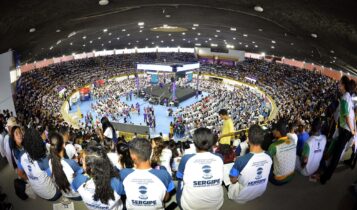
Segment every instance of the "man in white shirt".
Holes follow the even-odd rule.
[[[176,175],[179,180],[177,194],[177,201],[183,209],[219,209],[223,204],[223,191],[222,187],[223,173],[223,161],[220,157],[209,152],[211,149],[215,141],[212,132],[207,128],[200,128],[195,130],[193,137],[193,141],[196,147],[197,154],[184,155],[180,162],[178,170]]]
[[[272,160],[268,154],[261,148],[261,145],[264,140],[264,130],[257,125],[252,125],[249,130],[248,136],[250,147],[250,152],[241,157],[236,160],[230,172],[230,180],[232,184],[229,187],[228,193],[228,197],[238,203],[244,203],[254,199],[260,196],[265,192],[267,185],[272,164]]]
[[[290,124],[292,125],[289,125],[289,132],[287,133],[287,137],[297,145],[298,141],[298,137],[296,133],[295,134],[295,129],[294,125]]]
[[[302,175],[306,176],[310,176],[314,174],[319,168],[321,160],[322,159],[326,144],[326,137],[320,133],[321,127],[321,122],[319,118],[317,118],[313,121],[312,125],[312,129],[311,130],[312,134],[303,146],[303,148],[301,158],[297,158],[296,167],[296,168]]]

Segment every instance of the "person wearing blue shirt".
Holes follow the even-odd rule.
[[[298,136],[297,151],[297,155],[300,156],[301,156],[302,150],[303,150],[303,146],[307,140],[308,140],[310,136],[309,136],[308,132],[306,132],[304,127],[303,125],[299,125],[298,130]]]

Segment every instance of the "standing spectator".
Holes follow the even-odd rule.
[[[324,151],[326,144],[326,137],[320,133],[321,127],[321,122],[319,118],[316,118],[313,122],[312,124],[311,135],[308,140],[304,143],[301,158],[297,158],[296,167],[298,171],[300,171],[301,174],[305,176],[310,176],[314,174],[319,169],[321,160],[323,156]]]
[[[107,117],[103,117],[101,120],[101,122],[103,130],[104,133],[103,133],[105,140],[111,140],[115,142],[113,143],[117,143],[117,139],[118,141],[115,130],[113,126],[110,122],[108,118]]]
[[[83,168],[86,174],[80,174],[76,176],[72,183],[73,189],[79,193],[88,209],[93,210],[112,209],[116,209],[120,210],[123,206],[121,199],[121,195],[125,193],[122,183],[119,178],[118,170],[115,170],[111,163],[106,154],[106,150],[101,146],[89,146],[84,152],[83,157]]]
[[[296,162],[296,147],[295,143],[290,140],[287,136],[287,128],[285,120],[279,120],[273,127],[273,134],[276,139],[276,141],[269,146],[268,153],[273,159],[273,170],[270,176],[270,183],[277,185],[282,185],[286,184],[291,181],[294,175],[295,166]]]
[[[56,187],[52,181],[50,176],[49,167],[49,161],[46,155],[46,149],[45,145],[42,140],[39,132],[32,128],[26,130],[23,141],[23,146],[26,152],[20,157],[20,161],[18,167],[21,170],[25,172],[28,178],[28,182],[33,190],[38,196],[42,198],[50,201],[54,201],[58,200],[61,196],[61,192]]]
[[[153,138],[151,142],[153,150],[151,160],[151,164],[154,169],[157,166],[163,166],[167,170],[170,175],[172,175],[171,164],[172,152],[171,150],[167,148],[167,146],[163,140],[162,137],[155,137],[157,138]]]
[[[308,133],[308,132],[305,131],[305,126],[303,125],[299,125],[298,129],[298,133],[297,137],[298,135],[297,150],[297,155],[300,156],[301,156],[301,155],[303,148],[303,147],[305,143],[308,139],[310,137]]]
[[[138,138],[133,140],[129,143],[130,155],[135,165],[135,169],[126,168],[121,171],[121,176],[127,197],[126,206],[128,210],[137,209],[164,209],[164,201],[168,201],[170,197],[169,194],[175,187],[170,175],[164,170],[152,169],[150,162],[150,158],[152,150],[150,142],[147,140]]]
[[[264,132],[261,127],[257,125],[252,125],[249,130],[248,136],[250,147],[250,152],[243,156],[238,158],[235,162],[230,172],[230,179],[232,184],[229,187],[228,193],[228,197],[236,202],[240,203],[244,203],[248,201],[252,200],[260,196],[265,192],[269,178],[269,174],[271,169],[272,163],[270,156],[265,153],[261,146],[264,140]]]
[[[221,109],[218,114],[223,122],[223,124],[220,137],[219,136],[220,140],[219,143],[222,144],[229,144],[230,146],[231,142],[232,136],[234,136],[235,131],[233,122],[231,118],[230,118],[226,109]]]
[[[338,126],[338,139],[336,140],[331,152],[331,157],[330,163],[323,174],[320,179],[321,184],[325,184],[331,177],[339,162],[342,153],[344,149],[346,144],[351,138],[351,137],[355,135],[355,117],[353,109],[353,104],[351,96],[349,92],[351,92],[351,87],[349,78],[347,76],[343,76],[340,81],[338,87],[339,85],[339,92],[343,95],[340,100],[339,107],[339,111]]]
[[[223,162],[221,158],[209,152],[215,142],[214,136],[209,128],[200,128],[195,130],[193,137],[193,141],[196,147],[197,153],[183,156],[179,165],[177,173],[177,178],[179,179],[177,196],[177,200],[183,209],[219,209],[223,204],[223,189],[221,185],[223,178]]]
[[[67,126],[62,126],[59,130],[59,132],[62,136],[65,144],[65,153],[66,151],[65,157],[70,159],[74,159],[77,158],[78,155],[76,150],[73,144],[69,141],[70,139],[70,135],[69,128]]]
[[[23,146],[23,133],[21,127],[17,125],[16,125],[12,127],[10,135],[10,151],[11,149],[12,159],[13,165],[19,177],[23,179],[23,180],[27,180],[26,174],[22,171],[23,170],[18,169],[18,163],[19,165],[21,155],[25,152]]]

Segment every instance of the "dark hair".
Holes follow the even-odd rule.
[[[261,145],[263,143],[264,139],[264,130],[258,125],[253,125],[249,128],[248,133],[248,138],[250,143],[254,145]]]
[[[345,88],[346,92],[350,92],[352,91],[351,82],[349,78],[345,75],[343,76],[342,76],[340,81],[341,83]]]
[[[10,134],[10,140],[9,145],[11,150],[17,149],[16,148],[15,133],[16,130],[19,129],[20,129],[21,133],[22,132],[21,127],[17,125],[16,125],[12,127]]]
[[[351,95],[356,92],[356,87],[357,85],[355,80],[351,79],[350,82],[350,93]]]
[[[135,154],[141,161],[146,161],[150,160],[151,155],[152,151],[152,147],[150,143],[147,139],[141,138],[136,138],[130,142],[129,145],[130,152]]]
[[[218,148],[218,152],[224,156],[228,155],[233,152],[232,147],[228,144],[220,144]]]
[[[153,148],[153,154],[151,160],[151,162],[153,166],[160,165],[160,159],[162,152],[165,147],[165,145],[162,138],[161,137],[157,137],[150,140],[153,142],[155,142],[156,146],[157,147]]]
[[[321,119],[318,117],[314,119],[311,126],[311,131],[312,133],[316,133],[320,131],[321,129]]]
[[[115,135],[115,133],[114,135],[115,131],[115,130],[113,126],[110,122],[108,118],[106,117],[102,117],[101,119],[102,129],[103,127],[103,131],[104,133],[109,126],[112,130],[113,134],[113,139]],[[105,138],[107,138],[106,135]]]
[[[29,155],[31,159],[36,161],[46,157],[46,148],[44,143],[41,137],[39,132],[33,128],[30,128],[25,131],[23,142],[23,146],[25,150]]]
[[[111,186],[111,179],[115,177],[119,177],[119,173],[115,170],[108,157],[105,149],[101,146],[90,146],[85,151],[86,157],[85,155],[86,173],[91,176],[94,182],[95,186],[95,192],[93,198],[96,201],[100,200],[100,203],[107,204],[110,199],[115,200],[114,192]]]
[[[66,126],[61,126],[59,130],[59,133],[63,136],[67,134],[69,135],[70,131],[69,133],[69,128]]]
[[[228,115],[228,111],[226,109],[222,109],[217,113],[220,115]]]
[[[64,149],[64,141],[62,135],[58,133],[53,133],[49,135],[50,146],[50,153],[49,158],[51,162],[52,168],[52,174],[51,176],[54,180],[56,184],[59,189],[64,191],[65,192],[70,192],[71,188],[70,189],[70,184],[64,172],[62,167],[60,154]]]
[[[129,147],[127,143],[121,143],[123,142],[116,144],[117,153],[122,156],[121,157],[119,160],[121,165],[124,166],[126,167],[124,168],[133,168],[134,166],[134,164],[130,156],[130,154]]]
[[[279,119],[279,121],[274,125],[273,126],[273,130],[275,130],[279,131],[282,137],[286,136],[288,132],[287,124],[285,119]]]
[[[204,151],[209,151],[213,145],[215,141],[214,139],[214,135],[212,133],[210,129],[206,128],[199,128],[195,130],[193,136],[193,141],[197,149]]]

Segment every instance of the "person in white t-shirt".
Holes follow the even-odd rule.
[[[151,166],[150,160],[152,149],[150,142],[147,140],[138,138],[131,141],[129,144],[130,155],[134,163],[135,167],[133,168],[125,168],[120,172],[127,198],[126,203],[127,210],[142,209],[157,209],[164,210],[165,205],[164,202],[170,200],[170,193],[175,187],[170,175],[165,169],[153,169]]]
[[[125,195],[124,189],[117,170],[116,171],[107,156],[106,151],[102,146],[98,145],[96,146],[90,146],[84,151],[83,158],[83,168],[86,174],[78,174],[74,179],[72,183],[72,187],[75,191],[79,193],[84,203],[88,209],[93,210],[102,210],[104,209],[119,210],[123,208],[123,205],[121,199],[121,195]]]
[[[5,156],[8,162],[11,167],[11,168],[15,168],[16,163],[14,163],[14,161],[12,157],[12,152],[10,146],[10,142],[12,141],[10,136],[11,130],[12,132],[12,127],[16,126],[17,125],[17,121],[15,117],[10,117],[7,121],[6,128],[8,132],[8,134],[4,137],[3,144],[3,145]]]
[[[170,149],[169,150],[161,137],[156,137],[151,140],[151,142],[153,150],[151,160],[152,167],[154,168],[157,166],[163,166],[167,170],[170,175],[172,175],[171,162],[172,155],[172,151]]]
[[[56,185],[61,191],[64,196],[73,200],[81,200],[79,193],[75,192],[71,187],[72,182],[75,176],[79,174],[83,173],[83,171],[76,161],[69,159],[64,158],[65,151],[64,144],[63,136],[57,133],[54,133],[49,136],[50,145],[49,166],[51,174],[51,177]]]
[[[42,140],[40,134],[36,129],[30,128],[25,131],[23,142],[23,146],[26,152],[22,154],[18,165],[18,169],[24,171],[28,178],[28,182],[33,190],[38,196],[42,198],[50,201],[54,201],[58,200],[61,196],[61,192],[57,188],[53,182],[50,176],[49,163],[48,157],[46,157],[46,149],[45,145]]]
[[[254,125],[249,128],[248,135],[249,142],[250,146],[250,152],[242,156],[237,158],[230,172],[230,180],[232,184],[229,187],[228,193],[228,197],[238,203],[244,203],[254,199],[260,196],[265,192],[267,185],[272,164],[272,160],[269,155],[260,147],[264,140],[264,132],[262,128],[258,125]]]
[[[297,145],[298,141],[298,137],[296,133],[295,132],[295,126],[291,124],[289,126],[289,132],[287,133],[287,137]]]
[[[302,175],[306,176],[310,176],[317,172],[319,168],[321,160],[323,157],[324,152],[326,144],[326,136],[321,134],[320,132],[321,128],[321,122],[319,118],[317,118],[313,121],[312,125],[312,129],[311,130],[312,134],[306,142],[304,143],[301,158],[297,158],[296,167],[296,168]]]
[[[222,158],[209,152],[215,142],[214,136],[209,128],[197,128],[193,135],[193,141],[195,145],[197,153],[195,154],[184,155],[181,160],[176,176],[179,181],[177,193],[177,201],[182,209],[219,209],[223,204],[223,190],[222,186],[223,176],[223,162]]]
[[[69,159],[74,159],[78,157],[77,151],[73,144],[70,141],[70,137],[69,128],[65,126],[64,126],[60,128],[59,132],[63,137],[63,138],[65,145],[65,152],[66,152],[65,156]]]

